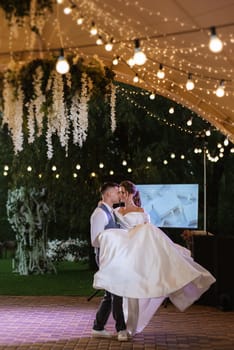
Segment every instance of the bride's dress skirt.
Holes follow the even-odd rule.
[[[106,290],[114,294],[128,298],[124,301],[125,305],[126,318],[130,318],[128,324],[132,323],[133,332],[142,330],[166,297],[182,312],[193,303],[215,282],[215,278],[204,268],[193,260],[189,250],[176,244],[168,238],[168,236],[158,228],[148,222],[147,224],[140,224],[130,230],[118,229],[109,229],[102,232],[99,236],[100,247],[99,270],[94,276],[93,288]],[[134,312],[139,315],[131,320],[131,316]]]

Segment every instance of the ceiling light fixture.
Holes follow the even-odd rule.
[[[224,88],[224,80],[221,80],[219,85],[215,92],[216,96],[219,97],[223,97],[225,93]]]
[[[140,41],[139,39],[135,39],[134,42],[135,44],[134,55],[133,57],[135,64],[140,65],[146,64],[145,63],[147,59],[146,55],[141,50],[140,45]]]
[[[211,27],[210,30],[210,35],[209,48],[212,52],[217,53],[222,51],[223,47],[223,42],[218,38],[216,33],[216,29],[215,27]]]
[[[113,62],[112,60],[113,65],[118,65],[119,61],[119,56],[116,56],[113,60]]]
[[[96,22],[92,21],[90,30],[90,34],[93,36],[95,36],[97,33],[97,29],[95,25],[95,23]]]
[[[68,62],[65,58],[64,55],[64,51],[62,47],[60,50],[60,56],[58,58],[56,65],[56,71],[61,74],[67,74],[65,73],[69,72],[70,67]]]
[[[113,38],[111,38],[111,39],[107,44],[106,42],[105,49],[105,50],[109,52],[112,51],[113,47]]]
[[[165,75],[165,72],[163,70],[163,66],[161,63],[159,66],[159,69],[157,73],[157,77],[160,79],[164,79]]]
[[[195,85],[192,79],[192,75],[190,72],[188,75],[188,79],[186,85],[186,89],[189,91],[193,90],[195,86]]]

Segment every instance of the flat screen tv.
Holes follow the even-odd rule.
[[[137,187],[140,193],[142,205],[149,215],[152,223],[159,227],[176,228],[198,228],[198,184],[179,184],[161,185],[149,184],[145,185],[139,184]]]

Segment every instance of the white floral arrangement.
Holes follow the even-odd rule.
[[[79,261],[84,262],[88,261],[88,242],[85,240],[80,240],[79,238],[75,238],[75,239],[70,238],[67,240],[59,240],[57,239],[53,240],[49,240],[47,246],[47,256],[51,261],[55,262],[66,261],[75,262]]]

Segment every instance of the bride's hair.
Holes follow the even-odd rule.
[[[133,194],[133,200],[135,205],[139,207],[141,207],[141,201],[139,191],[137,189],[135,184],[128,180],[124,180],[126,181],[122,181],[119,186],[120,186],[124,187],[127,192],[131,194]]]

